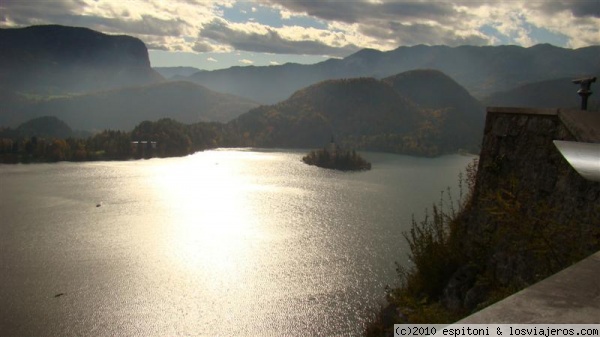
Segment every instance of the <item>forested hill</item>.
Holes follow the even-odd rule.
[[[274,105],[259,107],[239,117],[228,125],[239,138],[238,142],[244,146],[273,147],[320,147],[334,135],[337,142],[347,147],[369,150],[424,155],[436,155],[457,151],[461,149],[476,151],[480,141],[484,118],[484,108],[454,81],[439,71],[423,70],[399,75],[381,80],[370,78],[361,78],[324,81],[296,92],[289,99]]]
[[[16,134],[20,137],[31,137],[54,138],[63,139],[73,137],[74,133],[70,126],[63,121],[55,117],[47,116],[44,116],[32,119],[20,125],[16,130]]]
[[[477,152],[481,141],[485,109],[459,85],[443,73],[433,70],[420,70],[400,74],[381,80],[370,78],[360,78],[324,81],[298,91],[287,100],[274,105],[257,107],[225,124],[199,123],[197,111],[203,101],[220,100],[226,102],[226,95],[214,93],[193,83],[181,82],[170,82],[116,91],[47,100],[33,106],[32,111],[44,113],[44,106],[55,104],[48,110],[63,111],[64,121],[76,130],[86,125],[73,123],[103,123],[119,119],[121,123],[136,125],[134,121],[141,116],[146,120],[155,121],[162,118],[161,112],[172,109],[179,120],[186,120],[187,127],[168,118],[157,124],[139,123],[130,137],[123,133],[105,133],[106,137],[118,137],[113,143],[124,144],[139,136],[139,130],[146,130],[148,125],[160,125],[160,132],[146,132],[140,140],[169,144],[159,155],[186,154],[193,150],[215,147],[241,147],[318,148],[327,143],[333,136],[339,144],[346,148],[427,156],[434,156],[463,150]],[[191,96],[197,95],[199,102],[188,108],[177,103],[189,101],[176,95],[187,90]],[[26,148],[27,137],[37,136],[31,132],[12,139],[18,142],[15,149]],[[131,154],[124,147],[113,151],[109,158],[127,158]],[[94,152],[101,151],[102,147],[93,142],[85,148]],[[170,86],[181,86],[190,88],[177,88],[167,96],[161,96]],[[161,135],[188,134],[188,136],[163,139]],[[107,124],[103,124],[105,129],[115,129]],[[219,113],[226,107],[222,106]]]
[[[424,109],[428,118],[429,127],[437,127],[440,141],[449,143],[456,147],[473,149],[472,143],[479,147],[480,139],[485,118],[485,107],[464,88],[448,75],[436,70],[413,70],[383,79],[383,81],[390,84],[398,92],[404,95]]]

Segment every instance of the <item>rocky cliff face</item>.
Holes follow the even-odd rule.
[[[451,308],[464,308],[472,310],[486,298],[493,296],[488,290],[500,287],[520,288],[547,276],[600,249],[600,183],[583,179],[568,163],[553,144],[552,140],[561,140],[598,143],[600,139],[600,113],[596,112],[513,108],[488,108],[487,118],[475,186],[471,203],[461,217],[461,226],[457,238],[463,246],[467,262],[453,276],[446,287],[444,301]]]
[[[0,55],[0,81],[3,90],[48,94],[94,91],[125,86],[149,84],[163,80],[151,67],[146,47],[141,40],[128,36],[112,36],[84,28],[69,27],[53,25],[11,29],[0,29],[0,44],[2,48]]]

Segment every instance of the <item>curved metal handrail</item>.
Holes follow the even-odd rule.
[[[553,140],[553,142],[563,156],[576,171],[583,177],[588,180],[600,182],[600,143],[589,143]]]

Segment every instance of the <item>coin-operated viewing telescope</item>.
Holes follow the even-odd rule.
[[[582,99],[581,104],[581,109],[583,110],[587,110],[587,104],[588,98],[592,93],[591,88],[591,84],[595,82],[596,82],[596,77],[588,77],[586,78],[582,78],[576,79],[572,81],[574,84],[580,84],[581,87],[579,91],[578,89],[578,94],[580,95]]]

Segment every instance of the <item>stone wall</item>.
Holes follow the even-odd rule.
[[[589,142],[600,142],[600,116],[600,112],[593,112],[511,108],[489,108],[487,116],[475,190],[474,201],[481,200],[481,194],[507,187],[502,185],[512,178],[518,184],[517,193],[527,193],[536,201],[544,201],[561,208],[560,216],[570,219],[574,216],[587,217],[597,212],[600,201],[600,183],[584,180],[565,160],[551,141],[558,140]]]
[[[445,302],[450,307],[463,307],[470,310],[491,296],[485,291],[491,287],[489,282],[494,282],[498,285],[525,286],[547,276],[541,273],[576,262],[570,260],[596,251],[600,242],[600,183],[584,180],[565,160],[554,145],[552,140],[561,140],[600,143],[600,112],[510,108],[488,108],[483,140],[473,197],[461,217],[459,235],[471,262],[458,270],[447,285]],[[478,258],[484,260],[485,270],[470,268]],[[539,266],[542,254],[548,254],[549,266]],[[581,246],[581,251],[571,253],[572,248]]]

